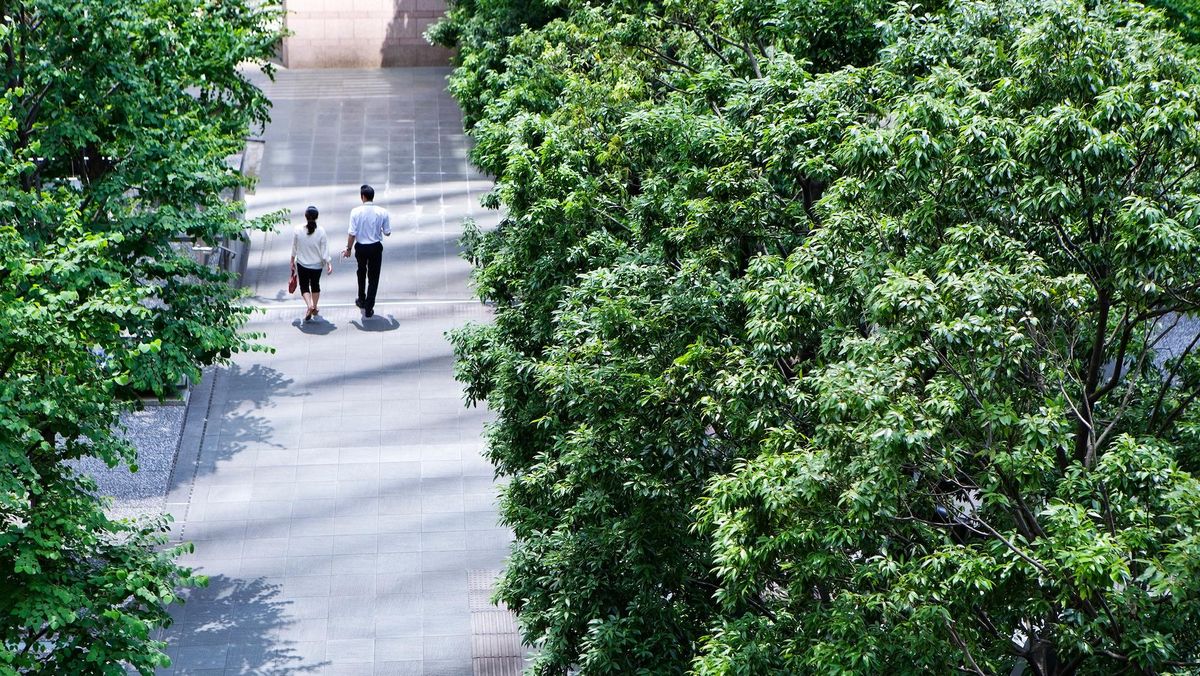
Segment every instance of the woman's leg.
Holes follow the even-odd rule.
[[[303,297],[305,301],[307,310],[305,316],[306,320],[311,318],[315,312],[315,302],[312,296],[319,291],[319,271],[314,271],[308,268],[302,266],[298,266],[299,283]]]
[[[318,315],[318,303],[320,295],[320,281],[323,271],[318,268],[312,276],[311,289],[312,302],[311,303],[311,311],[313,316]]]

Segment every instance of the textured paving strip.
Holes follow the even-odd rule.
[[[499,574],[500,570],[470,570],[468,574],[468,597],[471,613],[473,676],[517,676],[526,665],[526,649],[522,644],[519,629],[511,612],[502,606],[493,605],[491,601],[495,580]]]
[[[289,208],[296,223],[307,204],[318,205],[333,248],[344,246],[346,221],[364,181],[377,187],[377,202],[392,211],[394,234],[386,240],[381,288],[374,318],[365,319],[354,306],[354,262],[336,260],[334,275],[322,278],[321,320],[302,323],[303,304],[285,291],[291,232],[254,236],[246,279],[258,311],[247,328],[275,351],[239,354],[231,366],[211,371],[192,396],[167,507],[178,518],[177,535],[197,546],[188,562],[210,577],[210,586],[192,591],[167,636],[175,666],[167,674],[476,674],[467,571],[501,569],[511,535],[497,524],[492,466],[481,456],[488,411],[464,408],[445,332],[471,321],[490,321],[488,308],[469,300],[468,265],[457,256],[463,217],[495,223],[477,204],[491,184],[468,169],[460,113],[445,91],[445,68],[372,71],[281,72],[277,84],[264,86],[276,104],[266,141],[259,187],[247,203],[251,216]]]

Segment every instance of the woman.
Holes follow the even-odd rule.
[[[295,228],[293,243],[291,263],[298,276],[299,287],[307,307],[304,322],[313,319],[319,314],[318,305],[320,294],[320,280],[322,272],[322,264],[332,274],[331,258],[329,254],[327,236],[325,230],[317,224],[319,213],[315,206],[308,206],[305,211],[306,225]]]

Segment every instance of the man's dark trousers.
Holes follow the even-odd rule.
[[[381,242],[369,244],[355,244],[355,256],[357,263],[358,300],[365,311],[373,312],[381,269],[383,246]]]

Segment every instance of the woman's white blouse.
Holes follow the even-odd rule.
[[[307,231],[307,226],[296,226],[294,234],[292,253],[298,264],[308,268],[320,269],[325,264],[329,264],[331,260],[329,253],[327,236],[325,231],[319,224],[311,235]]]

